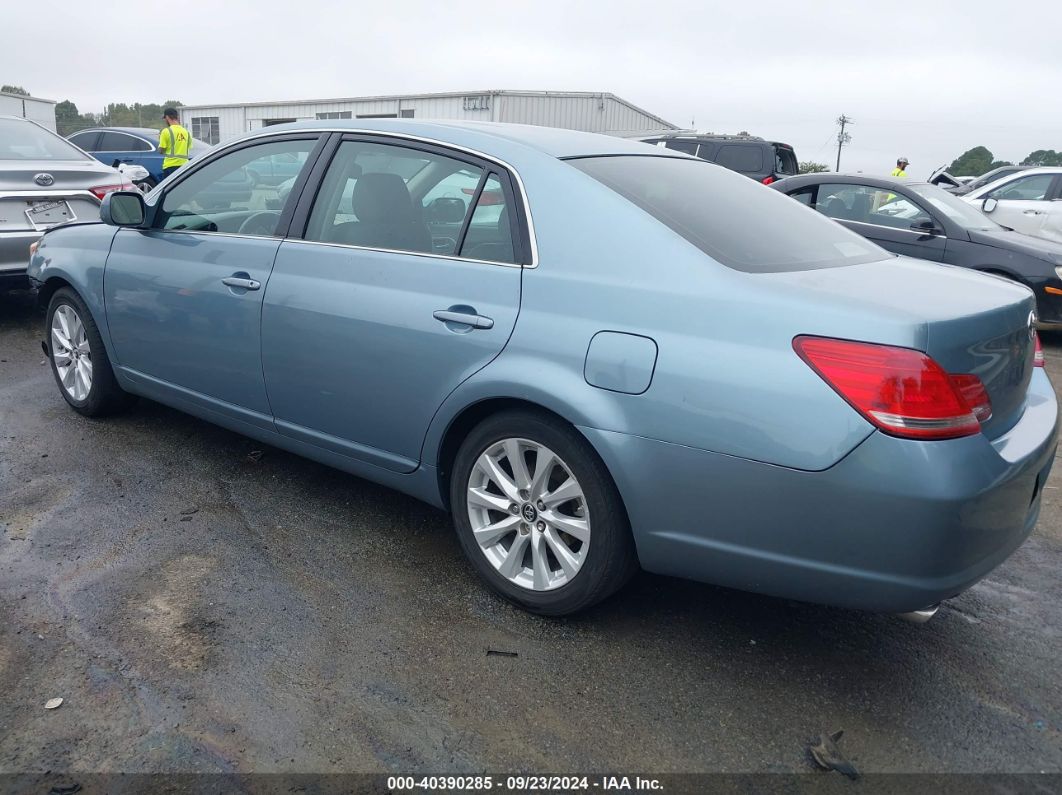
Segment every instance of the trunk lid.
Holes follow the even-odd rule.
[[[822,329],[801,332],[918,348],[929,355],[950,374],[976,374],[984,384],[992,403],[992,415],[981,427],[987,437],[996,438],[1010,429],[1022,416],[1033,370],[1035,299],[1030,289],[1005,279],[952,266],[937,265],[900,257],[873,263],[837,268],[774,275],[802,289],[843,299],[846,318],[857,316],[864,318],[857,331],[838,332],[840,326],[824,316]]]
[[[89,192],[89,188],[121,184],[123,180],[118,171],[94,159],[86,160],[0,160],[0,233],[13,232],[40,231],[60,222],[72,220],[98,220],[99,201]],[[55,210],[39,216],[36,224],[26,212],[44,204],[59,204]],[[36,179],[40,175],[49,175],[52,184],[40,185]]]

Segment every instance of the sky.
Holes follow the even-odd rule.
[[[758,0],[754,2],[581,1],[505,3],[494,0],[392,0],[388,3],[340,3],[315,0],[229,0],[223,3],[189,0],[173,5],[113,0],[91,4],[62,0],[50,5],[46,23],[37,4],[5,2],[0,33],[0,82],[22,86],[38,97],[73,100],[82,112],[101,111],[107,102],[159,102],[169,99],[198,104],[497,89],[611,92],[675,124],[718,133],[749,132],[793,145],[799,158],[836,165],[836,120],[842,113],[854,119],[841,170],[887,174],[900,154],[910,159],[909,175],[921,178],[973,146],[986,145],[998,159],[1018,161],[1036,148],[1062,150],[1062,1],[1053,0],[886,3]]]

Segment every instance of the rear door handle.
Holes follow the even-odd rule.
[[[222,279],[222,283],[229,287],[254,291],[260,289],[262,283],[253,279],[233,276]]]
[[[1033,209],[1028,209],[1023,211],[1023,214],[1030,215],[1039,215],[1044,214],[1044,211],[1037,210]]]
[[[440,322],[449,323],[456,323],[470,326],[477,329],[489,329],[493,328],[494,323],[493,319],[481,315],[449,310],[438,310],[433,313],[433,317]]]

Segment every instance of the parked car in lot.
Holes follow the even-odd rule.
[[[969,204],[936,186],[921,182],[856,175],[823,173],[798,176],[775,183],[773,187],[895,253],[995,274],[1021,283],[1033,290],[1036,298],[1038,317],[1043,324],[1062,324],[1062,244],[1037,239],[1004,228]]]
[[[111,191],[132,188],[132,184],[113,168],[101,164],[59,136],[34,122],[18,117],[0,116],[0,278],[4,283],[0,287],[10,287],[25,280],[30,244],[38,239],[44,231],[58,224],[79,220],[99,220],[99,206],[104,195]]]
[[[677,133],[666,135],[658,135],[642,139],[646,143],[692,155],[728,168],[765,184],[770,184],[775,181],[798,173],[798,162],[793,148],[789,144],[767,141],[761,137],[742,135],[733,136],[723,135]]]
[[[1017,172],[968,193],[962,197],[965,201],[975,205],[999,224],[1029,235],[1062,243],[1062,167],[1040,167]]]
[[[142,166],[148,170],[150,177],[147,181],[149,188],[162,181],[162,164],[164,156],[158,149],[159,130],[149,128],[114,127],[84,129],[67,137],[70,141],[102,162],[117,167],[118,163],[129,163]],[[214,149],[211,145],[197,139],[193,139],[190,155],[190,161],[202,156]]]
[[[956,195],[965,195],[973,191],[990,184],[1002,178],[1031,168],[1031,166],[1019,165],[1000,166],[978,177],[970,179],[959,186],[947,188],[950,192]]]
[[[73,410],[92,417],[127,407],[134,395],[152,398],[258,439],[405,492],[451,512],[460,542],[477,572],[499,593],[532,611],[561,615],[588,606],[621,587],[636,567],[791,598],[880,611],[932,611],[935,604],[968,588],[1009,556],[1034,528],[1056,447],[1058,405],[1036,354],[1032,296],[1026,288],[973,272],[896,256],[782,195],[706,161],[620,139],[541,127],[358,119],[270,127],[223,146],[151,192],[113,194],[100,209],[104,224],[74,224],[47,233],[29,267],[45,309],[45,347],[60,393]],[[266,210],[205,210],[196,198],[217,179],[280,152],[300,157],[304,166],[282,207]]]

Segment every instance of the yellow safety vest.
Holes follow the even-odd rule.
[[[899,167],[895,167],[891,173],[891,176],[894,177],[904,178],[907,176],[905,171]]]
[[[163,163],[163,169],[185,165],[188,162],[192,139],[187,130],[179,124],[174,124],[160,130],[159,139],[159,149],[165,156]]]

